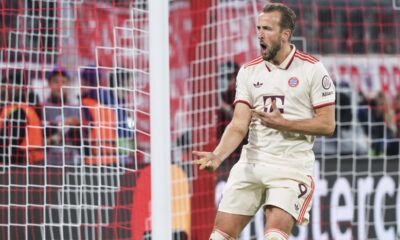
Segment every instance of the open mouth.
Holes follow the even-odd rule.
[[[267,45],[264,43],[260,43],[260,47],[264,50],[267,49]]]

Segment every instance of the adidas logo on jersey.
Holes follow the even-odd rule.
[[[256,82],[258,83],[253,83],[253,86],[257,88],[261,87],[263,84],[264,83]]]

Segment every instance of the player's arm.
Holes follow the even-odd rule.
[[[247,134],[252,115],[251,109],[248,105],[241,102],[238,102],[235,107],[233,117],[231,121],[227,126],[218,145],[213,152],[202,152],[194,151],[193,154],[201,158],[193,162],[199,165],[200,170],[205,169],[211,171],[217,169],[222,162],[237,148]]]
[[[314,117],[310,119],[298,120],[289,120],[284,118],[277,107],[275,101],[272,104],[273,111],[269,113],[253,110],[253,116],[260,119],[263,125],[281,131],[285,131],[299,133],[309,135],[322,135],[329,136],[333,134],[335,129],[335,105],[333,104],[321,107],[315,109],[315,113]]]

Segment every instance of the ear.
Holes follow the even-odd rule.
[[[292,33],[293,32],[289,29],[284,29],[282,32],[282,40],[287,41],[285,42],[289,42],[290,37]]]

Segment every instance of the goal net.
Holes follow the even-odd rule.
[[[132,237],[132,209],[138,169],[149,161],[149,109],[147,29],[147,12],[139,2],[135,5],[129,1],[26,0],[20,1],[4,1],[0,3],[2,16],[1,27],[1,114],[0,213],[0,239],[126,239]]]
[[[151,164],[150,143],[150,107],[148,29],[148,0],[20,0],[16,1],[0,1],[0,68],[0,239],[151,239]],[[400,43],[400,1],[359,1],[308,1],[288,0],[286,4],[294,9],[298,17],[296,30],[292,39],[297,48],[313,55],[324,63],[335,83],[337,92],[336,114],[337,126],[334,136],[317,138],[315,145],[316,161],[314,179],[316,185],[310,224],[304,227],[295,227],[291,239],[398,239],[400,235],[400,152]],[[170,99],[172,175],[172,240],[207,239],[212,229],[217,206],[231,167],[239,160],[240,146],[215,173],[200,172],[192,163],[192,150],[213,150],[232,116],[236,73],[241,66],[260,55],[255,26],[258,14],[267,1],[219,0],[172,0],[170,4]],[[263,239],[264,215],[260,211],[241,234],[240,240]]]
[[[322,61],[327,68],[336,85],[337,93],[336,115],[337,127],[334,136],[318,138],[315,145],[316,161],[314,177],[316,186],[310,224],[305,227],[295,227],[291,239],[395,239],[399,238],[399,153],[399,74],[399,43],[394,40],[398,35],[400,16],[396,1],[381,2],[371,1],[354,2],[350,1],[284,1],[297,12],[297,27],[292,41],[298,49],[310,53]],[[200,32],[209,39],[198,43],[198,53],[203,60],[197,64],[205,68],[208,73],[198,80],[205,84],[210,75],[215,76],[212,89],[204,92],[211,94],[216,87],[215,102],[205,102],[202,109],[207,112],[214,108],[211,114],[217,117],[208,130],[209,135],[219,137],[220,132],[227,124],[232,114],[230,106],[234,97],[234,83],[231,79],[237,72],[237,67],[255,58],[259,53],[254,22],[265,1],[214,1],[206,10],[204,24]],[[237,150],[216,173],[214,194],[216,207],[230,169],[239,157]],[[251,224],[246,227],[241,235],[241,239],[263,239],[263,231],[264,221],[262,213],[258,213]],[[215,144],[212,140],[201,146],[193,148],[213,149]],[[199,181],[207,182],[207,176],[198,176]],[[198,73],[193,80],[197,85]],[[207,85],[196,89],[207,89]],[[204,229],[210,230],[210,226],[206,225]],[[206,233],[200,238],[208,238]],[[202,126],[208,126],[197,121]]]

